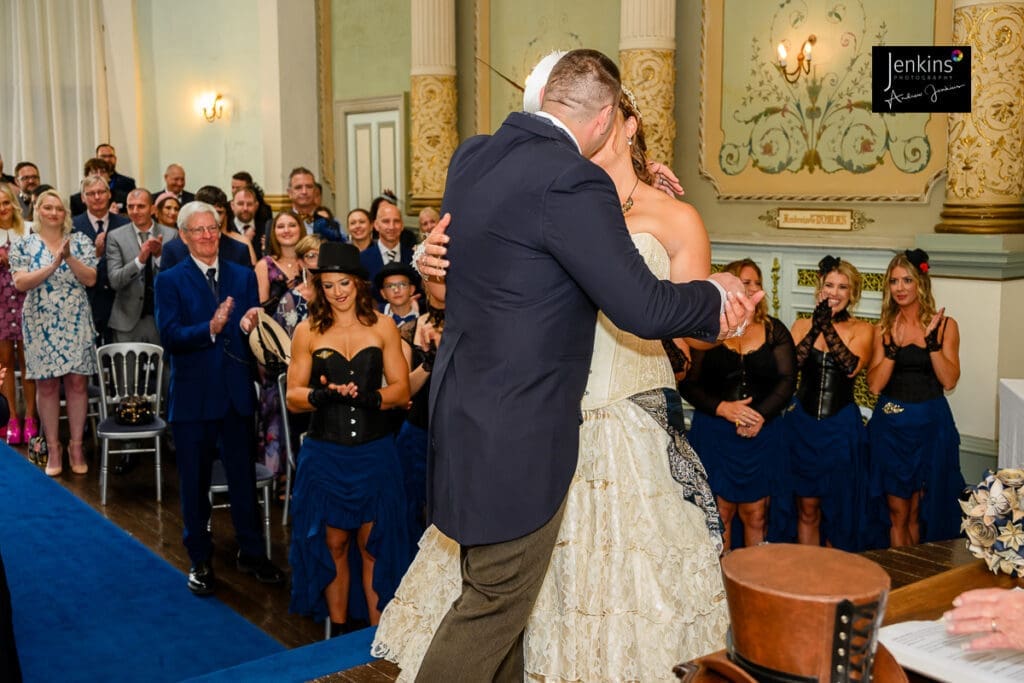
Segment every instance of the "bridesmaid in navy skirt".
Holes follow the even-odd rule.
[[[886,495],[889,510],[891,546],[899,546],[952,538],[959,535],[960,511],[958,499],[965,485],[959,465],[959,434],[943,391],[953,390],[960,376],[958,324],[942,310],[936,310],[930,282],[928,255],[921,249],[896,254],[888,266],[880,320],[877,327],[868,379],[871,391],[880,395],[868,427],[874,484]]]
[[[314,272],[308,319],[296,327],[288,376],[287,403],[291,411],[313,411],[309,430],[299,455],[293,502],[294,516],[290,557],[292,572],[291,611],[320,618],[330,614],[332,635],[347,632],[350,613],[348,599],[351,577],[347,554],[353,539],[362,557],[361,582],[372,624],[378,623],[382,609],[394,593],[410,558],[404,511],[401,472],[390,423],[383,410],[405,406],[409,400],[409,375],[397,327],[389,317],[377,314],[357,247],[340,243],[326,243],[320,247],[319,264]],[[388,384],[382,387],[382,374]]]
[[[783,518],[791,515],[791,505],[785,496],[776,497],[785,479],[786,458],[780,416],[792,398],[795,385],[794,348],[792,337],[783,322],[767,315],[767,305],[762,298],[755,313],[754,320],[741,336],[706,351],[691,349],[692,365],[679,391],[696,408],[688,439],[705,466],[711,488],[716,497],[724,526],[723,542],[726,548],[755,545],[767,539],[775,540],[772,531]],[[761,271],[753,260],[745,259],[726,265],[725,270],[739,276],[750,296],[761,289]],[[731,537],[732,524],[737,515],[743,526],[743,543]],[[768,526],[769,499],[772,503],[771,530]]]
[[[852,264],[831,255],[820,260],[816,298],[818,304],[812,317],[795,320],[792,329],[796,350],[796,362],[801,375],[792,410],[785,416],[785,431],[790,460],[791,483],[797,504],[797,540],[801,543],[815,545],[827,544],[843,550],[857,551],[868,545],[877,545],[877,539],[867,538],[867,531],[878,526],[867,521],[879,516],[869,514],[867,434],[854,395],[855,377],[871,360],[874,332],[872,325],[851,315],[861,296],[862,276]]]

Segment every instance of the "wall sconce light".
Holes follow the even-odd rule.
[[[801,74],[810,74],[812,55],[812,48],[816,41],[816,36],[811,34],[803,44],[801,51],[797,55],[797,61],[792,71],[787,71],[787,52],[784,44],[780,42],[777,47],[778,57],[778,62],[777,67],[788,83],[796,83],[799,79]]]
[[[224,106],[224,101],[221,93],[210,93],[202,98],[200,105],[203,118],[210,123],[222,117]]]

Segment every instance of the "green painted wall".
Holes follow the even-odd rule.
[[[521,85],[538,59],[553,50],[586,47],[599,50],[614,58],[618,55],[620,0],[590,0],[586,2],[552,2],[548,0],[492,0],[490,30],[491,47],[490,64]],[[491,74],[491,117],[492,129],[497,128],[510,111],[521,109],[522,98],[520,92],[498,77]]]
[[[803,204],[820,208],[859,209],[875,220],[860,232],[832,233],[824,231],[781,231],[767,227],[758,217],[770,208],[802,206],[800,202],[762,201],[719,201],[711,183],[699,175],[699,150],[701,4],[698,0],[687,0],[677,4],[676,105],[677,135],[674,152],[674,167],[686,190],[686,199],[700,211],[711,238],[729,236],[750,235],[759,239],[814,241],[827,247],[891,241],[891,246],[902,248],[912,246],[914,234],[931,232],[938,221],[945,195],[944,177],[934,184],[926,203],[868,203],[838,202],[826,204]],[[925,3],[927,13],[931,11],[933,0],[912,0],[909,4]]]
[[[333,84],[335,101],[395,95],[408,92],[410,88],[411,46],[411,15],[410,0],[332,0],[331,7],[332,16]]]

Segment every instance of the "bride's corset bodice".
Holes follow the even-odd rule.
[[[596,328],[594,348],[588,381],[581,406],[584,411],[602,407],[641,392],[656,388],[674,388],[676,384],[671,365],[659,340],[645,340],[617,328],[603,313],[599,313]],[[631,236],[652,274],[661,279],[667,279],[669,272],[669,257],[662,244],[650,233],[639,233]]]

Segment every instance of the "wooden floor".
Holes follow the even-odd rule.
[[[65,459],[64,474],[57,480],[107,518],[133,536],[182,572],[181,589],[185,594],[189,560],[181,541],[182,521],[179,504],[177,476],[173,454],[164,454],[163,502],[156,503],[152,459],[144,458],[133,472],[123,477],[111,474],[107,506],[100,505],[98,466],[98,457],[91,453],[89,475],[73,476]],[[236,570],[234,559],[236,549],[228,510],[215,510],[212,517],[215,546],[214,566],[219,584],[217,597],[286,647],[294,648],[323,639],[323,625],[288,613],[288,586],[269,587]],[[879,563],[889,574],[895,589],[973,561],[961,540],[864,553],[867,557]],[[389,663],[380,661],[323,677],[316,681],[336,683],[390,683],[397,678],[398,669]],[[282,506],[273,504],[271,534],[273,560],[286,571],[289,530],[281,525]],[[24,456],[24,448],[15,449]]]

